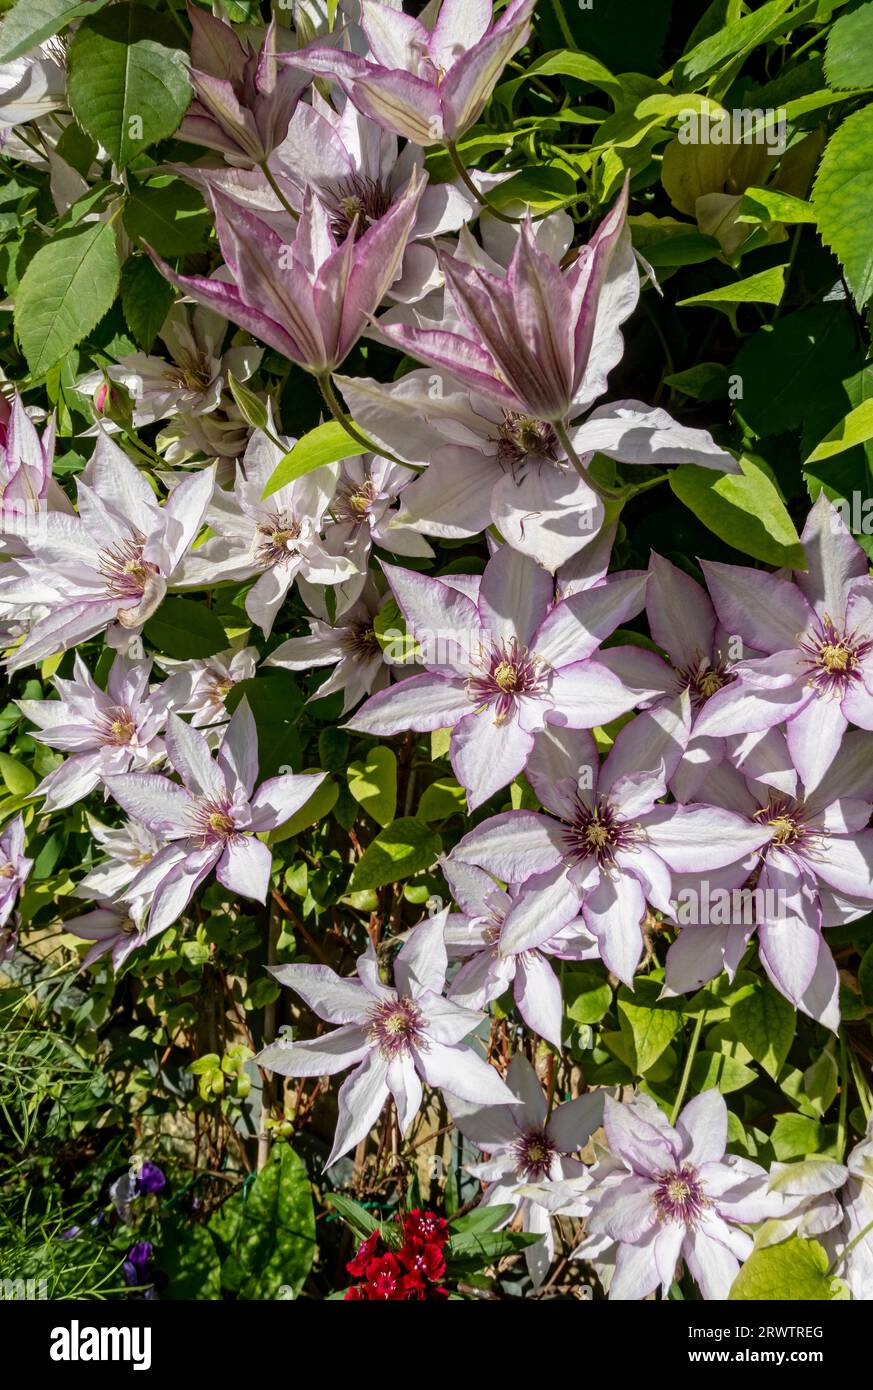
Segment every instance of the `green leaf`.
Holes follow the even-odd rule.
[[[836,21],[829,33],[825,55],[825,74],[829,87],[839,90],[873,87],[873,4],[865,3]]]
[[[570,77],[586,85],[605,91],[614,98],[620,98],[622,91],[621,81],[600,61],[588,54],[564,49],[544,54],[529,66],[524,74],[501,84],[494,93],[495,101],[510,106],[518,91],[525,88],[533,77],[543,78],[555,76]]]
[[[9,793],[15,796],[28,796],[37,784],[37,780],[30,768],[15,758],[5,753],[0,753],[0,775]]]
[[[682,1028],[682,1018],[675,1000],[659,1001],[657,997],[660,989],[656,982],[644,979],[637,980],[634,995],[623,986],[618,995],[618,1009],[621,1032],[632,1045],[632,1065],[636,1074],[641,1075],[649,1071]]]
[[[848,117],[831,138],[823,155],[814,187],[812,199],[823,241],[831,248],[842,264],[846,280],[859,307],[866,304],[873,290],[873,240],[870,236],[870,227],[873,222],[873,183],[868,176],[873,159],[873,105],[868,105]]]
[[[204,1300],[216,1300],[220,1298],[220,1261],[215,1242],[206,1226],[193,1224],[180,1218],[175,1218],[161,1224],[157,1264],[167,1279],[167,1287],[161,1293],[161,1298],[173,1301]]]
[[[130,237],[145,241],[162,256],[178,256],[203,250],[211,224],[210,217],[199,191],[178,178],[161,176],[141,185],[131,178],[131,191],[124,210],[124,226]]]
[[[785,14],[795,0],[770,0],[751,13],[731,24],[720,26],[715,33],[704,39],[681,58],[674,71],[674,82],[680,87],[700,85],[700,80],[728,67],[729,61],[749,51],[786,27],[791,28],[797,21],[796,15],[786,19]],[[816,9],[814,4],[807,7],[811,14]]]
[[[343,427],[336,420],[329,420],[319,425],[302,437],[280,461],[267,483],[262,495],[265,499],[284,486],[320,467],[345,459],[361,451]]]
[[[822,1152],[828,1148],[829,1139],[827,1131],[815,1117],[794,1113],[777,1116],[771,1135],[771,1144],[776,1158],[780,1161],[789,1161]]]
[[[16,299],[15,327],[32,375],[42,376],[92,330],[110,308],[115,298],[120,273],[114,227],[109,223],[91,223],[68,233],[57,234],[33,256],[19,284]]]
[[[466,792],[454,777],[448,776],[437,779],[426,788],[421,797],[417,811],[417,818],[427,822],[445,819],[452,815],[466,812]]]
[[[381,1222],[357,1202],[339,1192],[330,1192],[325,1194],[325,1199],[329,1204],[360,1239],[365,1240],[372,1234],[381,1230]]]
[[[690,1075],[691,1092],[696,1093],[715,1087],[725,1095],[745,1087],[756,1080],[756,1072],[744,1063],[725,1053],[702,1050],[697,1052],[693,1060]]]
[[[741,1269],[728,1295],[728,1301],[829,1301],[844,1295],[843,1281],[828,1276],[829,1262],[826,1252],[818,1242],[793,1236],[786,1241],[754,1251]]]
[[[734,1003],[730,1017],[732,1030],[768,1074],[775,1079],[783,1066],[794,1037],[796,1018],[794,1007],[768,981],[757,980],[753,989]]]
[[[573,200],[578,192],[576,180],[563,166],[540,164],[523,168],[491,192],[490,201],[499,207],[518,201],[530,206],[534,214],[557,210]]]
[[[380,887],[406,878],[431,866],[439,856],[442,847],[440,837],[419,820],[405,816],[383,829],[369,845],[355,867],[349,886],[351,892]]]
[[[214,613],[203,604],[182,597],[170,596],[164,599],[156,613],[144,625],[145,636],[158,652],[175,659],[202,659],[228,648],[228,639],[222,624]]]
[[[353,763],[348,767],[347,777],[350,792],[357,802],[383,827],[390,825],[395,813],[397,801],[397,757],[391,749],[383,745],[377,745],[369,751],[365,760]]]
[[[736,329],[736,310],[740,304],[757,303],[778,305],[783,295],[786,270],[786,266],[778,265],[730,284],[678,301],[678,307],[710,307],[725,313]]]
[[[59,32],[74,19],[85,14],[91,15],[104,4],[107,0],[79,0],[76,4],[66,0],[19,0],[3,22],[0,32],[0,64],[7,64]]]
[[[772,565],[805,568],[806,559],[798,534],[775,484],[764,467],[750,456],[740,458],[741,474],[724,474],[693,465],[682,465],[671,471],[669,480],[672,490],[705,526],[725,542],[743,553]]]
[[[69,47],[67,93],[76,121],[108,151],[115,165],[123,170],[137,154],[176,131],[192,95],[177,29],[167,17],[141,5],[121,3],[80,23]]]
[[[833,456],[873,439],[873,398],[864,401],[854,409],[828,434],[808,457],[805,466]]]
[[[612,1003],[612,988],[602,975],[592,968],[566,970],[563,979],[563,991],[565,1002],[565,1014],[570,1021],[578,1025],[592,1025],[600,1021],[608,1011]]]
[[[736,220],[743,223],[778,222],[790,224],[816,223],[816,216],[811,204],[803,199],[776,189],[750,187],[745,190]]]
[[[149,351],[173,304],[175,293],[174,288],[160,273],[145,255],[136,255],[128,258],[121,272],[121,302],[127,325],[139,345],[145,352]]]
[[[850,315],[844,303],[824,303],[786,315],[774,323],[763,326],[744,345],[734,361],[732,372],[742,385],[742,394],[736,406],[736,413],[760,436],[771,436],[802,425],[814,401],[861,368],[863,361]]]
[[[298,1294],[309,1272],[315,1251],[315,1220],[309,1181],[303,1162],[289,1145],[281,1142],[273,1148],[269,1161],[250,1186],[224,1203],[209,1224],[226,1250],[225,1261],[232,1280],[226,1286],[238,1292],[241,1299],[262,1301],[274,1299],[281,1289],[287,1289],[292,1297]]]

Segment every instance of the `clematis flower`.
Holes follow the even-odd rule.
[[[357,980],[341,978],[327,967],[316,965],[287,965],[273,968],[274,977],[297,993],[318,1016],[341,1026],[327,1034],[299,1042],[278,1041],[265,1048],[256,1059],[258,1064],[285,1076],[322,1076],[355,1067],[339,1090],[339,1119],[326,1169],[368,1134],[390,1094],[394,1099],[402,1135],[406,1133],[422,1102],[422,1079],[432,1088],[449,1091],[465,1100],[488,1105],[512,1104],[515,1098],[497,1072],[463,1041],[482,1023],[482,1015],[463,1008],[443,997],[447,960],[444,938],[446,910],[416,927],[394,961],[394,988],[381,983],[372,942],[357,963]]]
[[[674,1279],[679,1261],[684,1261],[705,1300],[725,1300],[740,1268],[753,1250],[753,1239],[739,1227],[779,1215],[785,1206],[781,1195],[768,1192],[768,1173],[747,1159],[726,1154],[727,1108],[720,1093],[713,1088],[698,1095],[683,1108],[673,1128],[655,1102],[643,1093],[626,1103],[605,1099],[604,1123],[611,1159],[601,1180],[591,1191],[591,1209],[587,1224],[588,1235],[616,1243],[615,1271],[609,1289],[609,1300],[641,1300],[661,1286],[665,1298]]]
[[[43,605],[46,611],[7,662],[11,670],[35,662],[105,631],[113,622],[133,633],[156,611],[202,525],[214,483],[214,468],[206,468],[178,483],[162,507],[144,477],[117,446],[101,433],[94,452],[78,481],[78,517],[50,511],[44,518],[38,533],[29,539],[29,555],[14,562],[0,581],[0,602]]]
[[[811,510],[802,537],[809,570],[796,573],[794,584],[779,576],[744,567],[707,562],[702,563],[715,608],[723,625],[765,656],[740,663],[735,670],[736,680],[710,700],[697,725],[698,733],[717,737],[761,731],[787,721],[788,744],[795,767],[809,786],[817,783],[837,752],[849,723],[873,731],[873,587],[867,557],[850,533],[834,505],[821,493]]]
[[[93,791],[108,774],[146,769],[164,754],[160,735],[167,718],[169,695],[166,687],[150,692],[148,684],[152,661],[134,661],[118,653],[109,671],[106,690],[100,689],[77,652],[74,662],[74,680],[54,678],[59,700],[18,700],[22,713],[43,732],[33,734],[37,741],[72,755],[43,779],[33,794],[45,796],[43,811],[49,812],[69,807]]]
[[[354,419],[367,434],[399,457],[426,469],[402,493],[400,514],[390,526],[412,527],[426,534],[450,538],[474,536],[493,523],[509,543],[553,572],[596,539],[604,523],[604,503],[576,471],[550,422],[498,404],[481,393],[421,369],[386,385],[369,378],[335,378]],[[735,460],[717,447],[707,432],[681,426],[665,412],[634,401],[623,401],[596,409],[585,423],[568,429],[571,443],[586,465],[596,451],[624,462],[654,464],[690,463],[733,471]],[[441,331],[452,327],[445,318]]]
[[[270,166],[287,200],[298,213],[303,209],[307,189],[313,189],[331,214],[331,229],[339,241],[349,233],[353,222],[358,236],[387,212],[404,191],[413,172],[424,175],[424,153],[409,143],[398,156],[398,138],[377,126],[347,101],[339,113],[313,90],[311,103],[298,104],[285,138]],[[423,240],[456,231],[478,212],[478,205],[469,190],[451,183],[427,183],[419,202],[400,279],[390,289],[392,300],[417,300],[441,283],[436,254]],[[228,191],[234,187],[233,171],[219,171],[212,177]],[[210,174],[192,171],[202,179],[211,181]],[[239,181],[235,180],[239,198]]]
[[[849,1168],[829,1158],[817,1154],[789,1163],[774,1163],[770,1170],[770,1190],[782,1194],[791,1207],[790,1214],[767,1222],[755,1235],[756,1248],[766,1247],[796,1235],[803,1239],[818,1239],[833,1260],[837,1252],[839,1240],[839,1229],[844,1217],[840,1194],[849,1177]]]
[[[402,197],[358,238],[354,227],[341,241],[332,233],[329,213],[319,199],[309,192],[292,240],[287,244],[268,224],[215,189],[211,190],[219,244],[234,283],[207,277],[179,275],[152,252],[152,259],[163,275],[186,294],[232,321],[300,366],[319,376],[330,372],[341,363],[361,336],[398,272],[424,184],[412,176]]]
[[[31,871],[34,861],[25,856],[25,833],[23,817],[19,814],[8,822],[0,832],[0,928],[6,928],[19,894]]]
[[[174,711],[179,714],[190,714],[193,727],[210,727],[227,722],[230,716],[224,702],[236,684],[254,678],[259,656],[258,648],[251,646],[231,648],[206,658],[185,661],[161,656],[157,658],[158,664],[168,672],[170,679],[166,684]]]
[[[262,165],[287,133],[289,119],[309,78],[280,62],[275,19],[269,23],[258,51],[231,26],[194,4],[188,3],[188,16],[193,28],[189,72],[195,95],[178,132],[181,139],[206,146],[236,161]]]
[[[595,1091],[554,1107],[551,1111],[533,1066],[520,1052],[514,1055],[507,1071],[507,1084],[516,1097],[513,1106],[475,1106],[448,1095],[447,1102],[453,1122],[463,1136],[488,1155],[483,1162],[466,1165],[466,1171],[486,1183],[481,1205],[506,1205],[513,1209],[499,1225],[507,1225],[520,1214],[523,1230],[541,1235],[539,1241],[525,1248],[526,1263],[535,1287],[542,1283],[553,1260],[555,1251],[551,1217],[547,1210],[522,1191],[527,1185],[556,1180],[569,1180],[586,1171],[582,1162],[573,1156],[601,1124],[605,1092]]]
[[[91,911],[66,919],[63,924],[65,931],[93,943],[83,958],[80,970],[84,970],[106,953],[111,955],[113,969],[118,972],[133,953],[165,930],[169,923],[152,926],[147,921],[151,896],[147,894],[126,902],[99,901]]]
[[[230,374],[239,382],[246,382],[260,364],[264,350],[252,344],[230,347],[225,353],[221,351],[228,320],[208,309],[175,303],[157,334],[166,347],[170,358],[137,352],[125,356],[102,370],[88,374],[77,383],[77,391],[90,397],[107,380],[123,385],[133,402],[132,424],[139,427],[181,415],[195,418],[212,416],[220,406],[226,411],[233,403],[226,394]],[[234,427],[215,432],[215,439],[227,445],[215,451],[236,458],[240,450],[230,446],[238,443],[241,427],[244,448],[247,426],[238,414]]]
[[[28,537],[39,538],[43,515],[47,510],[71,512],[72,508],[62,489],[52,477],[55,434],[54,418],[48,419],[41,437],[26,410],[20,396],[16,390],[10,407],[4,402],[8,416],[0,449],[0,552],[13,555],[27,553]]]
[[[133,773],[119,774],[105,778],[111,794],[127,813],[168,842],[128,884],[124,897],[127,902],[148,892],[153,894],[148,923],[149,934],[155,934],[176,920],[213,867],[220,882],[232,893],[264,902],[269,885],[272,857],[269,847],[257,836],[286,822],[311,796],[327,774],[284,775],[266,781],[255,791],[258,766],[258,740],[254,719],[246,700],[241,701],[227,726],[215,759],[203,734],[171,712],[165,739],[168,760],[183,782],[181,786],[160,775]]]
[[[354,708],[364,696],[381,690],[389,684],[391,671],[375,633],[373,623],[380,601],[373,582],[369,581],[360,600],[343,614],[342,620],[333,625],[318,619],[311,619],[309,635],[290,639],[279,645],[265,660],[264,665],[292,671],[303,671],[334,664],[334,670],[312,695],[311,700],[321,699],[339,690],[344,692],[343,715]]]
[[[821,930],[866,914],[873,902],[873,831],[867,828],[873,808],[869,769],[873,751],[873,734],[857,730],[845,738],[841,749],[818,784],[805,784],[791,760],[785,734],[775,729],[746,739],[735,752],[740,768],[723,761],[709,772],[697,796],[744,818],[748,828],[759,827],[767,834],[758,851],[710,884],[732,893],[752,884],[755,890],[738,899],[727,920],[701,925],[694,905],[705,901],[699,875],[676,882],[674,912],[683,925],[666,958],[666,983],[670,994],[695,989],[725,968],[732,977],[756,928],[762,964],[775,987],[801,1010],[835,1031],[839,1025],[839,984],[836,965]]]
[[[141,869],[152,860],[165,842],[139,821],[128,820],[118,827],[107,826],[86,812],[89,832],[96,843],[106,851],[106,857],[99,861],[79,882],[73,892],[73,896],[112,901],[117,898]]]
[[[497,948],[503,925],[519,890],[512,884],[506,891],[479,867],[449,858],[442,861],[442,872],[462,912],[450,915],[446,930],[446,942],[449,958],[460,958],[464,962],[453,978],[447,995],[464,1006],[479,1010],[511,988],[518,1010],[528,1027],[560,1050],[562,1043],[563,1002],[560,983],[547,959],[549,955],[565,960],[585,960],[599,957],[598,945],[580,917],[569,922],[553,938],[532,950],[501,954]]]
[[[411,634],[417,639],[426,671],[373,696],[348,724],[354,730],[385,735],[411,728],[420,731],[453,728],[450,753],[454,773],[466,790],[471,810],[510,782],[524,768],[533,747],[535,733],[548,721],[576,727],[595,727],[630,709],[645,693],[629,689],[592,657],[600,641],[642,607],[645,579],[637,575],[617,576],[601,587],[552,605],[553,579],[528,558],[503,545],[490,560],[481,581],[476,602],[444,582],[388,565],[383,567]]]
[[[506,63],[528,39],[534,0],[512,0],[495,21],[490,0],[442,0],[433,28],[387,4],[361,0],[361,25],[370,49],[366,58],[318,43],[281,58],[282,63],[314,75],[335,79],[358,110],[381,126],[421,146],[456,140],[478,119]]]
[[[49,40],[10,62],[0,65],[0,149],[4,148],[9,134],[14,127],[42,119],[54,112],[66,110],[66,85],[67,77],[62,51],[56,42]]]
[[[767,828],[716,806],[659,804],[687,741],[691,721],[687,693],[676,704],[640,714],[620,731],[600,770],[594,738],[584,731],[546,727],[538,736],[525,772],[539,800],[551,815],[513,810],[491,818],[463,836],[452,857],[476,864],[504,882],[524,883],[505,920],[496,949],[503,954],[532,949],[549,940],[580,912],[608,968],[630,987],[643,950],[642,924],[647,902],[662,912],[671,913],[671,873],[738,863],[770,837]]]
[[[215,536],[196,549],[186,561],[182,582],[186,587],[210,586],[228,580],[237,582],[258,576],[245,598],[245,612],[268,636],[281,606],[298,575],[318,584],[335,585],[357,573],[354,562],[346,556],[330,554],[320,538],[325,515],[336,485],[337,465],[322,467],[285,486],[263,499],[263,492],[291,440],[283,438],[278,445],[261,432],[255,432],[238,467],[233,491],[216,488],[206,519]]]

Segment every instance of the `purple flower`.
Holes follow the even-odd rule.
[[[73,894],[78,897],[113,900],[144,865],[149,864],[164,842],[139,821],[129,820],[117,827],[108,827],[86,812],[89,831],[94,841],[106,851],[106,856],[79,881]]]
[[[7,823],[0,833],[0,928],[6,927],[18,896],[33,867],[33,861],[25,856],[25,831],[23,817],[19,814]]]
[[[536,733],[548,721],[574,727],[596,727],[629,710],[646,692],[627,688],[593,656],[601,639],[639,611],[644,599],[645,575],[616,575],[601,586],[553,604],[553,581],[547,572],[508,546],[501,546],[485,568],[476,601],[440,580],[386,565],[384,569],[407,624],[420,647],[425,671],[371,698],[348,724],[354,730],[385,735],[412,728],[419,731],[452,728],[450,756],[455,776],[467,790],[468,806],[474,809],[518,775],[528,762]]]
[[[852,537],[840,515],[822,492],[811,510],[802,536],[809,570],[795,574],[795,582],[754,569],[711,562],[702,564],[715,607],[723,626],[766,656],[740,663],[736,669],[737,680],[714,696],[702,713],[696,732],[716,737],[760,731],[788,721],[787,737],[793,763],[808,786],[816,784],[834,757],[849,723],[873,731],[873,586],[865,553]]]
[[[276,20],[270,22],[258,51],[231,26],[191,2],[187,12],[193,28],[189,72],[195,95],[179,130],[179,138],[210,148],[234,159],[262,165],[287,134],[288,122],[299,98],[309,78],[278,61]]]
[[[673,883],[676,900],[672,912],[682,927],[667,956],[666,980],[669,993],[692,991],[725,968],[732,978],[756,927],[762,964],[775,987],[800,1009],[835,1031],[839,1026],[838,977],[835,963],[822,934],[822,928],[852,920],[867,913],[873,900],[873,831],[867,828],[873,808],[869,770],[873,749],[873,735],[862,731],[850,733],[819,783],[805,784],[792,762],[785,736],[776,729],[746,738],[735,753],[739,767],[723,762],[709,772],[697,796],[743,818],[750,831],[757,826],[766,834],[757,853],[708,880],[704,894],[699,875]],[[712,887],[728,892],[732,910],[706,925],[701,923],[700,904],[713,901]],[[742,891],[751,879],[755,890]]]
[[[165,1188],[167,1180],[163,1170],[156,1164],[146,1159],[139,1166],[136,1173],[136,1195],[155,1195]]]
[[[508,268],[502,275],[454,256],[442,255],[441,264],[458,322],[448,327],[421,328],[401,323],[379,323],[379,333],[394,345],[436,368],[450,372],[457,380],[507,411],[539,421],[560,424],[603,392],[608,372],[622,356],[622,340],[619,327],[637,302],[639,283],[626,221],[627,183],[620,197],[570,267],[563,271],[537,243],[530,220],[524,223]]]
[[[211,277],[179,275],[152,252],[152,257],[160,272],[183,292],[226,317],[316,376],[329,373],[343,361],[360,337],[399,271],[424,184],[413,175],[403,195],[358,238],[354,226],[342,240],[333,234],[329,212],[315,195],[308,193],[291,241],[286,243],[270,225],[213,187],[211,191],[220,248],[233,278],[231,284]]]
[[[651,1097],[639,1094],[630,1102],[605,1101],[604,1125],[610,1153],[598,1182],[591,1190],[587,1233],[596,1240],[605,1238],[616,1244],[615,1269],[609,1288],[610,1300],[640,1300],[654,1292],[660,1284],[665,1297],[683,1260],[705,1300],[725,1300],[741,1265],[752,1252],[753,1239],[739,1227],[779,1215],[786,1204],[778,1194],[768,1193],[768,1174],[753,1162],[726,1154],[728,1108],[715,1088],[699,1094],[683,1108],[673,1128]]]
[[[307,73],[335,79],[358,110],[385,128],[421,146],[456,140],[478,119],[507,61],[527,40],[534,0],[511,0],[495,22],[490,0],[443,0],[432,29],[392,5],[361,0],[362,26],[370,51],[366,58],[319,43],[294,54],[283,55],[282,61]]]
[[[170,692],[164,687],[150,693],[148,683],[152,661],[132,661],[121,653],[114,658],[104,692],[96,683],[81,658],[76,653],[73,681],[54,678],[59,700],[22,700],[18,702],[23,714],[43,731],[33,735],[38,741],[71,754],[59,767],[47,775],[33,793],[45,796],[44,811],[64,809],[89,794],[109,774],[144,769],[163,756],[163,743],[159,735],[165,724]]]
[[[873,1203],[870,1184],[873,1167],[873,1119],[868,1119],[866,1135],[850,1152],[847,1162],[849,1177],[843,1192],[844,1218],[840,1234],[843,1254],[837,1266],[837,1273],[844,1276],[854,1299],[869,1301],[873,1298]]]
[[[401,1133],[406,1133],[422,1102],[422,1080],[435,1089],[445,1090],[470,1102],[487,1105],[512,1104],[516,1099],[496,1071],[462,1041],[482,1023],[482,1016],[443,998],[447,960],[444,938],[446,911],[416,926],[394,961],[394,988],[381,983],[377,957],[371,942],[357,963],[357,980],[341,978],[325,965],[287,965],[272,970],[278,980],[295,991],[319,1017],[341,1026],[332,1032],[300,1042],[277,1041],[263,1050],[255,1061],[284,1076],[327,1076],[354,1066],[339,1092],[339,1119],[326,1169],[370,1132],[390,1094],[396,1105]]]
[[[150,1242],[144,1241],[135,1243],[128,1251],[122,1266],[122,1270],[125,1281],[129,1286],[140,1286],[147,1283],[154,1252],[154,1247]]]
[[[236,684],[254,678],[259,656],[257,648],[253,646],[235,646],[207,658],[185,661],[158,656],[158,664],[169,673],[170,677],[166,684],[171,694],[172,706],[177,714],[192,714],[191,724],[195,727],[207,727],[225,723],[230,717],[224,702]]]
[[[467,1008],[481,1009],[511,988],[518,1010],[528,1027],[560,1050],[562,1043],[563,1002],[560,983],[546,957],[550,954],[563,960],[585,960],[599,957],[598,945],[580,917],[567,923],[555,936],[535,949],[501,954],[498,948],[502,929],[519,889],[512,885],[505,891],[488,874],[474,865],[450,857],[442,862],[443,874],[462,913],[449,916],[445,940],[450,958],[461,958],[464,963],[453,979],[447,995]]]
[[[580,912],[608,968],[630,987],[642,952],[642,924],[647,901],[660,912],[671,913],[671,874],[735,863],[768,840],[769,831],[717,806],[658,805],[687,742],[690,720],[688,694],[674,704],[641,714],[621,730],[600,770],[594,738],[582,731],[549,727],[538,735],[526,772],[535,793],[550,815],[515,810],[490,818],[464,836],[455,848],[453,857],[477,864],[504,882],[524,884],[505,919],[497,949],[502,954],[532,949],[549,940]]]
[[[218,879],[230,892],[263,902],[268,891],[272,859],[271,850],[258,836],[286,822],[310,797],[327,774],[284,775],[268,780],[255,791],[258,766],[258,742],[255,723],[247,702],[243,699],[228,724],[215,760],[204,735],[171,712],[165,740],[168,759],[182,781],[181,786],[160,775],[129,773],[106,778],[111,795],[133,817],[170,842],[130,881],[124,896],[127,901],[150,892],[154,893],[147,927],[151,936],[170,925],[184,910],[199,885],[215,867]]]
[[[78,517],[50,510],[28,537],[29,555],[7,566],[9,574],[0,580],[0,602],[42,605],[46,611],[7,662],[11,670],[32,663],[101,633],[116,622],[129,632],[137,630],[157,609],[201,527],[214,484],[214,468],[205,468],[177,483],[162,507],[145,478],[118,447],[101,433],[93,455],[78,481]]]
[[[466,1170],[486,1183],[481,1206],[507,1205],[512,1208],[500,1225],[509,1225],[517,1213],[522,1218],[522,1230],[538,1233],[542,1239],[524,1250],[527,1266],[535,1286],[541,1284],[554,1257],[554,1241],[550,1214],[523,1190],[530,1184],[573,1179],[586,1171],[582,1162],[572,1156],[587,1143],[593,1131],[601,1125],[605,1092],[595,1091],[550,1109],[533,1066],[521,1053],[514,1054],[507,1071],[507,1084],[517,1098],[512,1106],[484,1106],[467,1104],[450,1095],[446,1099],[452,1119],[460,1133],[488,1155],[486,1161],[466,1166]]]

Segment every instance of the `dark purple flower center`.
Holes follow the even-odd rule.
[[[808,638],[800,643],[801,650],[805,653],[808,678],[820,693],[832,693],[842,696],[851,684],[862,680],[861,661],[873,648],[873,641],[865,634],[855,631],[850,633],[843,628],[838,628],[826,614],[823,619],[817,621]]]
[[[392,195],[382,180],[372,179],[356,172],[343,180],[332,189],[327,199],[331,216],[331,230],[337,241],[343,241],[348,235],[356,218],[355,236],[356,240],[368,229],[371,224],[387,214],[392,205]]]
[[[573,824],[565,830],[568,859],[578,863],[593,856],[600,867],[608,867],[614,862],[617,851],[629,846],[639,839],[639,827],[637,823],[621,820],[613,806],[604,798],[599,798],[592,810],[577,798],[577,814]]]
[[[372,622],[363,621],[350,625],[344,630],[339,643],[348,654],[362,660],[369,660],[381,654],[381,648]]]
[[[705,1193],[697,1171],[691,1164],[683,1163],[674,1169],[661,1172],[655,1175],[654,1180],[656,1185],[653,1200],[659,1222],[673,1221],[692,1226],[712,1204]]]
[[[546,459],[555,462],[559,454],[559,441],[551,424],[517,412],[505,411],[503,421],[498,430],[497,439],[497,461],[512,468],[532,458]]]
[[[291,543],[301,536],[302,528],[300,522],[284,512],[275,514],[257,525],[258,542],[256,552],[256,560],[265,569],[290,562],[298,553],[296,548]]]
[[[407,1054],[413,1046],[421,1047],[423,1043],[422,1030],[424,1022],[422,1013],[412,999],[402,996],[378,1004],[370,1011],[368,1033],[370,1038],[378,1047],[383,1056],[391,1059]]]
[[[500,725],[506,722],[515,708],[518,697],[542,697],[547,689],[547,667],[543,660],[518,644],[517,639],[513,638],[508,641],[493,645],[480,660],[481,674],[469,678],[466,687],[470,698],[481,707],[495,706],[495,724]]]
[[[553,1161],[557,1153],[557,1148],[544,1129],[532,1129],[523,1132],[513,1145],[514,1152],[518,1166],[528,1180],[535,1181],[549,1178]]]
[[[716,652],[711,658],[707,657],[702,658],[696,667],[677,668],[677,673],[684,687],[688,688],[693,706],[698,709],[723,687],[736,679],[736,675],[727,669],[727,663],[720,653]]]
[[[130,606],[138,604],[142,599],[150,576],[158,573],[157,566],[143,559],[144,538],[139,532],[132,532],[129,537],[100,552],[98,558],[98,569],[106,581],[106,591],[108,596]]]

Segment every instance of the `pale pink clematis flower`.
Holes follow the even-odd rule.
[[[199,885],[215,867],[217,878],[232,893],[264,902],[268,891],[272,859],[271,849],[257,836],[284,823],[309,799],[327,774],[284,775],[268,780],[255,790],[258,767],[258,740],[254,719],[247,702],[243,699],[228,724],[215,758],[203,734],[171,712],[165,740],[168,759],[182,780],[181,785],[154,774],[125,773],[105,778],[109,791],[126,812],[169,843],[130,881],[124,894],[126,902],[153,893],[148,925],[152,934],[171,924],[184,910]]]
[[[371,942],[357,963],[357,979],[345,979],[321,965],[285,965],[272,970],[278,980],[296,992],[321,1018],[340,1027],[323,1035],[302,1041],[278,1041],[265,1048],[256,1059],[260,1065],[286,1076],[322,1076],[355,1067],[339,1091],[339,1119],[326,1169],[370,1132],[390,1094],[395,1100],[401,1133],[405,1134],[422,1104],[422,1083],[483,1105],[512,1105],[516,1098],[493,1067],[463,1041],[482,1023],[483,1016],[443,998],[447,960],[444,938],[446,910],[415,927],[394,962],[394,987],[381,983],[377,957]]]

